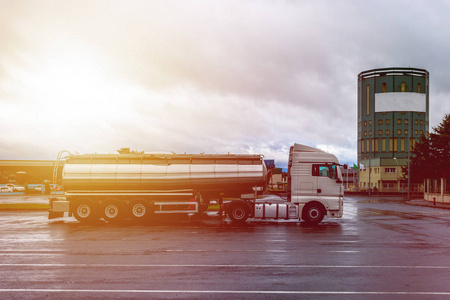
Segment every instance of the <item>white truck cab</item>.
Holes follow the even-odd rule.
[[[288,197],[292,203],[297,203],[303,220],[313,222],[320,222],[325,214],[330,217],[342,217],[343,211],[343,195],[344,191],[343,186],[342,176],[338,160],[336,156],[319,149],[299,144],[294,144],[290,150],[288,170]]]

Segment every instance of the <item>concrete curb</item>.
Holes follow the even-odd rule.
[[[435,206],[433,202],[432,202],[424,200],[412,200],[404,202],[409,205],[419,206],[426,207],[437,208],[446,209],[450,209],[450,204],[442,203],[437,202]]]
[[[43,211],[48,211],[49,207],[49,204],[43,203],[1,203],[0,206],[0,211],[24,210]]]

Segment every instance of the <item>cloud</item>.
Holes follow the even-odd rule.
[[[450,24],[445,13],[450,6],[444,1],[427,2],[387,1],[368,2],[352,1],[245,2],[237,1],[50,1],[42,2],[5,2],[0,15],[0,34],[2,41],[0,52],[0,109],[8,115],[0,121],[0,126],[10,128],[10,134],[1,141],[0,159],[51,158],[62,148],[84,152],[112,152],[124,146],[149,151],[160,150],[180,152],[243,153],[261,153],[285,166],[289,147],[295,142],[332,149],[344,163],[356,161],[356,123],[357,73],[368,69],[395,66],[409,66],[429,69],[431,76],[430,125],[437,125],[450,107],[446,56],[449,49],[446,32]]]

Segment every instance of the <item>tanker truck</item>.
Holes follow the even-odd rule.
[[[139,221],[151,220],[157,214],[200,214],[206,211],[210,203],[214,201],[220,205],[220,215],[229,217],[233,223],[244,223],[249,218],[261,219],[300,220],[313,224],[320,223],[324,217],[339,218],[343,216],[343,193],[342,176],[338,160],[335,155],[305,145],[295,144],[290,147],[287,179],[287,192],[284,198],[266,194],[269,181],[268,171],[262,155],[246,154],[175,154],[153,153],[68,155],[63,159],[62,183],[65,196],[50,199],[49,218],[64,217],[66,213],[82,222],[102,219],[112,222],[129,218]],[[58,162],[53,173],[57,174]]]

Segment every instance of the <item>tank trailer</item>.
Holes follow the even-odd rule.
[[[287,179],[287,194],[284,198],[267,195],[269,175],[262,155],[224,154],[100,154],[78,155],[69,154],[65,159],[62,172],[62,182],[65,196],[50,199],[49,218],[65,217],[65,212],[82,222],[96,220],[102,218],[109,222],[130,218],[139,221],[149,220],[156,214],[197,214],[205,212],[212,201],[216,201],[220,206],[220,214],[225,213],[234,223],[244,223],[248,218],[269,219],[298,219],[313,224],[320,223],[324,217],[339,218],[343,216],[343,193],[342,176],[337,156],[315,148],[295,143],[290,149]],[[58,161],[55,166],[54,177],[57,173]]]

